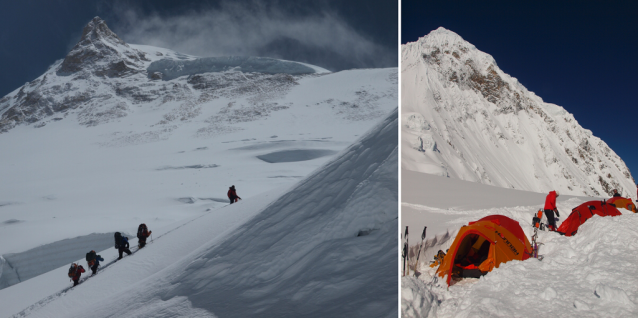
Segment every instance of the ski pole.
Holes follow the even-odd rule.
[[[409,277],[409,243],[408,230],[408,226],[406,226],[405,234],[406,244],[406,252],[407,270],[407,274]]]
[[[406,270],[406,265],[407,247],[407,243],[404,243],[403,252],[402,250],[403,264],[403,276],[405,276]]]
[[[418,264],[420,253],[423,247],[423,243],[424,239],[426,236],[426,232],[427,226],[425,226],[421,238],[422,236],[422,242],[417,255],[414,271],[414,275],[416,276],[416,270],[418,266]]]

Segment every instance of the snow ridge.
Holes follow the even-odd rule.
[[[579,125],[573,116],[560,106],[548,103],[528,90],[514,78],[500,70],[491,56],[482,52],[453,32],[440,27],[418,41],[402,45],[402,96],[403,168],[497,186],[541,192],[555,189],[567,194],[602,196],[611,195],[614,188],[629,196],[635,193],[634,180],[622,159],[601,140]]]
[[[396,109],[379,125],[346,150],[336,159],[307,178],[274,202],[222,244],[208,250],[171,283],[174,287],[161,295],[163,299],[182,296],[188,297],[194,307],[204,308],[219,316],[242,316],[273,317],[296,313],[314,317],[355,316],[390,316],[396,313],[396,238],[398,189],[397,178],[398,156],[397,137],[398,113]]]

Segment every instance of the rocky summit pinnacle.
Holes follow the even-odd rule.
[[[143,53],[132,48],[107,27],[106,22],[99,17],[95,17],[85,26],[80,40],[67,55],[57,71],[58,75],[63,76],[70,75],[82,71],[89,71],[99,76],[118,77],[122,76],[128,73],[139,71],[143,68],[140,61],[146,59]]]

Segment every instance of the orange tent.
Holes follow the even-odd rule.
[[[573,236],[577,231],[580,225],[581,225],[595,214],[603,217],[606,216],[616,216],[621,214],[614,205],[608,204],[604,201],[588,201],[574,208],[569,216],[561,224],[557,231],[567,236]]]
[[[485,274],[502,263],[512,260],[524,260],[529,258],[532,249],[530,244],[518,222],[501,215],[491,215],[462,227],[456,237],[443,261],[437,270],[437,274],[441,277],[448,276],[447,281],[448,287],[452,277],[479,277]]]
[[[631,199],[620,197],[614,197],[612,198],[607,200],[606,202],[616,207],[617,208],[624,208],[635,213],[637,212],[636,210],[636,206],[632,201]]]

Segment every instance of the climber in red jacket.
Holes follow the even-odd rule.
[[[230,199],[230,204],[234,204],[233,203],[238,201],[242,199],[237,195],[236,190],[234,185],[232,185],[229,189],[227,194],[229,199]]]
[[[544,208],[544,212],[547,217],[548,221],[548,226],[549,230],[554,231],[557,229],[555,222],[554,211],[557,217],[560,217],[559,212],[556,206],[556,199],[560,194],[556,191],[551,191],[547,196]]]

